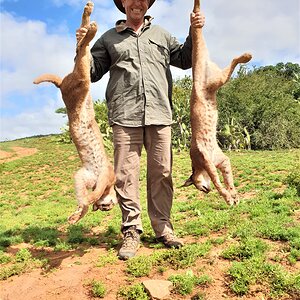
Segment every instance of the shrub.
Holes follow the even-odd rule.
[[[118,296],[121,296],[123,299],[128,300],[149,300],[149,298],[142,284],[136,284],[132,286],[124,286],[120,288],[118,292]]]
[[[240,124],[239,125],[233,117],[232,119],[226,123],[222,129],[217,133],[218,140],[221,146],[226,149],[231,150],[245,149],[250,150],[251,148],[251,139],[246,127],[242,127]]]
[[[198,243],[186,245],[179,249],[171,249],[166,251],[158,252],[153,254],[153,264],[161,266],[169,266],[175,269],[186,268],[193,265],[197,259],[204,256],[210,249],[212,245],[208,242],[202,244],[198,244]]]
[[[93,280],[91,286],[91,291],[93,296],[96,297],[100,298],[104,298],[104,297],[106,293],[106,288],[104,284],[100,281],[97,281]]]
[[[99,126],[103,138],[105,143],[110,142],[112,139],[112,131],[111,127],[108,123],[107,108],[105,101],[102,101],[98,100],[94,102],[95,118],[96,121]],[[57,141],[63,143],[71,143],[72,141],[69,131],[69,126],[67,121],[67,124],[61,128],[61,134],[58,136]],[[56,110],[56,113],[58,113],[66,115],[66,113],[67,113],[65,108],[60,108]]]
[[[192,82],[191,77],[186,76],[182,79],[176,80],[173,85],[173,97],[172,101],[173,111],[172,137],[173,147],[179,151],[185,149],[190,146],[191,127],[190,126],[190,98],[191,94]]]
[[[25,248],[21,249],[16,253],[15,261],[16,260],[18,262],[24,262],[29,260],[33,257],[32,256],[29,250]]]
[[[4,264],[10,262],[12,260],[10,256],[4,252],[0,250],[0,264]]]
[[[285,64],[280,63],[275,66],[266,66],[250,70],[243,66],[237,71],[237,76],[219,89],[217,94],[219,115],[218,128],[218,136],[221,147],[227,148],[248,149],[267,149],[300,148],[300,65],[289,63]],[[186,76],[173,82],[173,95],[172,104],[173,108],[172,141],[173,147],[178,150],[189,148],[191,135],[190,118],[190,99],[192,84],[191,76]],[[98,100],[94,102],[95,116],[106,145],[111,145],[112,135],[112,130],[108,123],[106,102]],[[64,127],[60,138],[61,142],[69,142],[68,127]],[[66,110],[62,108],[55,112],[65,114]]]
[[[152,259],[151,257],[142,255],[143,256],[137,256],[132,258],[126,262],[127,267],[126,272],[136,277],[148,276],[152,268]]]
[[[232,245],[223,251],[221,256],[224,258],[234,260],[242,260],[248,258],[250,258],[256,255],[260,255],[267,251],[267,244],[262,241],[258,239],[254,238],[243,238],[239,244],[240,245]]]
[[[173,292],[182,295],[187,295],[191,293],[193,289],[196,285],[202,285],[211,282],[210,276],[204,275],[200,277],[195,276],[192,271],[188,271],[184,274],[171,275],[168,279],[169,280],[173,283]]]
[[[300,162],[299,165],[294,167],[294,168],[287,177],[285,181],[289,186],[296,188],[297,194],[299,197],[300,195]]]
[[[251,139],[251,149],[274,149],[300,147],[300,106],[296,98],[296,89],[298,92],[298,83],[295,79],[300,73],[300,68],[298,64],[279,64],[275,66],[269,66],[238,72],[238,76],[231,80],[218,91],[219,123],[219,128],[222,129],[233,117],[242,128],[246,127]]]

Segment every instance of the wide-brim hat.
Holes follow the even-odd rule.
[[[114,2],[118,9],[123,13],[125,13],[125,10],[122,4],[122,1],[120,0],[114,0]],[[155,1],[156,0],[150,0],[149,5],[149,9]]]

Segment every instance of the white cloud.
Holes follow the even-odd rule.
[[[33,84],[33,80],[38,76],[44,73],[51,73],[56,74],[62,77],[68,74],[73,68],[75,52],[75,39],[65,34],[48,34],[45,22],[26,20],[22,18],[16,18],[10,14],[6,13],[1,13],[1,23],[6,25],[2,26],[1,39],[1,45],[6,45],[1,48],[1,62],[2,66],[0,71],[1,85],[1,101],[0,105],[2,110],[0,132],[0,141],[7,140],[34,135],[41,134],[58,133],[61,127],[66,123],[66,119],[55,113],[56,109],[64,106],[59,90],[48,84],[41,84],[37,86]],[[100,82],[92,85],[92,95],[94,99],[104,99],[105,87],[108,79],[106,75]]]
[[[63,117],[63,115],[54,113],[57,108],[63,106],[59,98],[60,97],[57,93],[57,99],[56,101],[46,95],[42,95],[38,98],[44,102],[44,106],[39,110],[30,109],[13,116],[5,117],[1,116],[0,123],[0,141],[13,140],[19,138],[27,137],[35,135],[43,135],[48,134],[59,133],[61,128],[66,122],[66,118]]]
[[[18,19],[7,13],[1,13],[1,21],[4,25],[1,31],[1,44],[4,45],[1,49],[1,59],[3,66],[1,70],[1,83],[2,87],[1,91],[2,95],[6,95],[12,92],[27,92],[35,88],[32,83],[35,77],[46,72],[57,74],[61,76],[71,70],[73,63],[72,58],[75,55],[74,50],[75,40],[67,36],[52,35],[46,34],[46,25],[42,22]]]
[[[40,22],[21,19],[17,19],[8,13],[1,13],[1,23],[6,25],[1,27],[1,62],[2,66],[1,71],[1,110],[3,110],[1,120],[0,136],[1,140],[12,139],[32,135],[59,132],[59,128],[66,122],[61,117],[55,113],[55,110],[63,105],[57,98],[57,91],[50,90],[44,94],[40,91],[38,87],[33,85],[34,78],[41,74],[46,72],[53,73],[60,75],[66,74],[72,66],[72,55],[74,55],[74,48],[72,39],[66,36],[50,35],[46,34],[46,27],[44,23]]]
[[[52,86],[46,85],[35,86],[31,83],[35,77],[46,72],[64,76],[72,70],[75,53],[75,36],[67,18],[58,22],[55,29],[47,27],[46,22],[27,20],[8,13],[3,12],[0,17],[1,21],[1,71],[0,75],[1,87],[1,108],[3,112],[0,131],[1,137],[7,139],[39,134],[57,132],[66,121],[54,112],[58,107],[63,106],[59,91]],[[291,61],[295,63],[300,62],[300,41],[299,0],[290,0],[286,2],[279,0],[255,0],[247,1],[233,0],[229,1],[221,0],[201,1],[201,7],[206,17],[204,32],[211,58],[221,66],[226,66],[234,56],[246,51],[252,52],[254,61],[249,64],[262,65]],[[179,0],[162,0],[156,1],[148,13],[155,17],[154,22],[165,28],[183,42],[188,32],[189,24],[189,15],[193,6],[193,1]],[[112,0],[94,0],[95,6],[92,19],[97,21],[99,29],[94,41],[105,31],[114,25],[115,20],[126,17],[113,6]],[[80,14],[74,13],[74,18],[80,16],[85,0],[51,0],[58,5],[68,5]],[[101,81],[93,84],[91,90],[94,99],[103,99],[108,78],[107,74]],[[181,77],[192,72],[172,68],[173,78]]]
[[[255,0],[247,1],[233,0],[229,1],[219,0],[213,1],[201,1],[201,9],[206,17],[206,23],[203,30],[207,44],[212,60],[222,66],[226,66],[233,57],[247,51],[253,52],[253,62],[265,65],[270,64],[275,64],[279,62],[300,62],[300,20],[299,16],[300,6],[299,0],[289,0],[288,3],[278,0]],[[155,18],[156,23],[162,24],[179,38],[184,39],[189,25],[189,15],[193,6],[192,0],[188,4],[186,0],[173,0],[168,10],[166,1],[157,1],[151,9]]]
[[[69,5],[71,7],[77,6],[84,7],[84,6],[87,2],[87,0],[50,0],[57,6]],[[102,6],[104,7],[113,6],[113,4],[111,0],[95,0],[91,1],[93,2],[95,6]]]

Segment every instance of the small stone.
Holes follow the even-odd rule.
[[[170,288],[172,287],[172,283],[170,281],[162,280],[146,280],[142,282],[145,288],[151,297],[151,299],[159,300],[161,299],[165,299],[170,296]]]

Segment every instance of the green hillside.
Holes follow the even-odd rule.
[[[239,151],[227,152],[232,164],[235,181],[241,200],[238,206],[230,208],[215,190],[205,196],[193,187],[185,188],[180,187],[189,176],[191,169],[188,151],[174,152],[174,165],[173,174],[175,193],[172,218],[176,234],[185,241],[185,246],[178,250],[167,250],[155,241],[146,210],[146,185],[145,156],[143,156],[140,182],[144,231],[138,256],[126,262],[116,259],[116,250],[121,240],[120,230],[121,214],[118,206],[109,212],[91,211],[77,224],[72,226],[67,223],[67,218],[76,208],[72,176],[80,164],[74,144],[58,144],[56,135],[23,139],[0,143],[1,156],[0,167],[0,290],[16,277],[29,275],[35,270],[40,270],[44,274],[55,274],[65,268],[62,261],[70,257],[74,258],[72,266],[83,265],[84,257],[93,251],[97,254],[94,261],[90,262],[90,278],[82,284],[82,289],[91,297],[107,297],[114,294],[117,299],[149,299],[140,281],[147,279],[167,279],[173,282],[172,299],[213,299],[211,295],[218,290],[223,296],[219,299],[300,299],[300,149],[273,151]],[[57,257],[61,258],[60,265],[55,264]],[[112,150],[108,147],[108,153],[112,158]],[[36,149],[30,152],[25,149]]]

